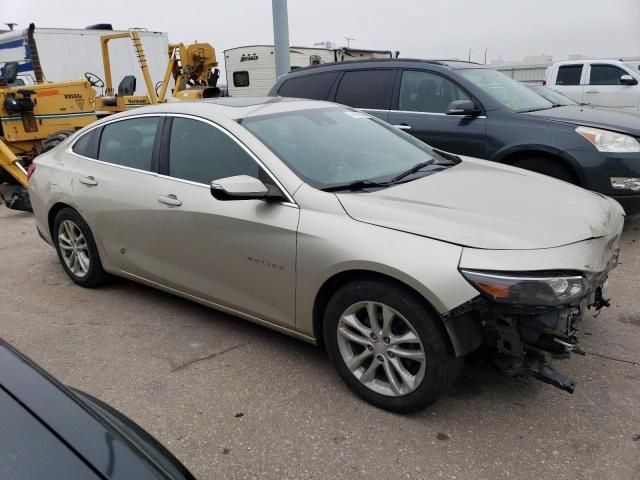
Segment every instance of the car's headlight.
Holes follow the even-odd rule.
[[[574,130],[594,145],[600,152],[613,152],[617,153],[634,152],[640,152],[640,143],[632,136],[610,131],[589,127],[579,126]]]
[[[508,273],[483,272],[467,270],[460,270],[464,277],[477,289],[482,293],[497,302],[519,305],[538,306],[556,306],[568,303],[586,293],[588,286],[586,279],[580,275],[551,275],[539,276],[531,274],[523,275]]]

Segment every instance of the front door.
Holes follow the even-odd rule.
[[[625,85],[620,83],[620,76],[631,74],[618,66],[607,64],[591,64],[589,67],[589,81],[584,91],[584,102],[590,105],[598,107],[607,107],[619,109],[635,110],[638,98],[638,85]]]
[[[409,133],[432,146],[453,153],[483,158],[485,154],[486,117],[482,116],[470,117],[447,115],[446,111],[450,103],[455,100],[470,100],[471,98],[467,93],[449,79],[435,73],[416,70],[404,70],[401,77],[398,98],[394,99],[394,107],[389,113],[388,122]]]
[[[210,181],[237,175],[251,175],[269,183],[273,180],[240,143],[217,125],[198,119],[182,117],[170,117],[169,145],[162,154],[167,164],[162,166],[164,175],[159,175],[155,199],[159,229],[158,237],[163,257],[164,284],[180,291],[290,328],[294,328],[296,236],[299,214],[298,206],[290,203],[274,203],[257,200],[241,200],[223,201],[215,199],[210,192]]]
[[[162,118],[157,116],[141,116],[107,124],[102,127],[101,135],[97,132],[99,144],[93,153],[84,152],[77,166],[72,185],[77,204],[82,207],[81,215],[87,221],[102,252],[107,258],[102,260],[118,270],[154,281],[160,280],[161,270],[156,233],[152,213],[156,207],[155,194],[157,178],[152,161],[156,132]],[[90,158],[86,155],[92,155],[97,158]]]

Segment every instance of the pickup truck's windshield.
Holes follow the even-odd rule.
[[[509,109],[516,112],[527,112],[552,108],[554,105],[550,102],[524,85],[495,70],[482,68],[468,69],[460,70],[461,75],[481,89],[496,100]]]
[[[404,181],[441,170],[456,163],[434,152],[432,148],[409,135],[365,113],[341,107],[308,109],[244,118],[240,123],[264,143],[270,149],[292,170],[305,181],[316,188],[337,190],[351,183],[363,186],[376,182],[380,184],[391,181],[401,174]],[[413,172],[406,172],[421,163],[425,164]],[[389,185],[374,185],[380,187]]]

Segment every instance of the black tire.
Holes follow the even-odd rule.
[[[435,402],[448,390],[458,377],[464,361],[463,357],[455,357],[447,334],[441,321],[416,294],[391,282],[372,280],[362,280],[350,283],[339,289],[330,300],[325,311],[323,326],[324,340],[328,354],[339,374],[352,391],[368,402],[380,408],[399,413],[409,413],[423,409]],[[399,396],[384,395],[373,390],[360,382],[347,366],[342,356],[338,342],[338,327],[341,316],[348,308],[357,303],[366,301],[383,303],[400,313],[411,325],[420,339],[424,348],[426,359],[426,369],[421,383],[412,392]]]
[[[41,142],[40,150],[42,154],[43,153],[49,151],[67,138],[75,132],[71,131],[61,131],[53,134],[49,136]]]
[[[69,277],[76,283],[84,287],[91,288],[101,285],[108,279],[108,275],[103,269],[98,250],[92,233],[89,227],[80,214],[71,208],[66,207],[59,211],[56,215],[53,223],[52,236],[59,260],[63,268]],[[67,220],[73,222],[81,232],[85,240],[88,253],[89,263],[87,272],[84,276],[79,276],[70,269],[65,260],[62,252],[61,241],[58,234],[61,224]]]
[[[513,166],[521,168],[552,177],[575,185],[579,185],[579,180],[575,173],[561,160],[557,159],[541,157],[532,157],[530,158],[524,158],[513,162]]]

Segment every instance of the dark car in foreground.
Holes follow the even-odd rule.
[[[269,95],[328,100],[362,109],[404,130],[432,146],[453,153],[497,161],[548,175],[615,198],[622,204],[628,214],[640,212],[640,116],[629,112],[601,110],[579,105],[558,106],[520,83],[488,67],[470,62],[391,59],[328,64],[298,69],[279,78]]]
[[[113,408],[85,393],[65,387],[30,360],[0,339],[0,480],[47,479],[90,480],[195,480],[188,470],[166,449],[138,425]]]

